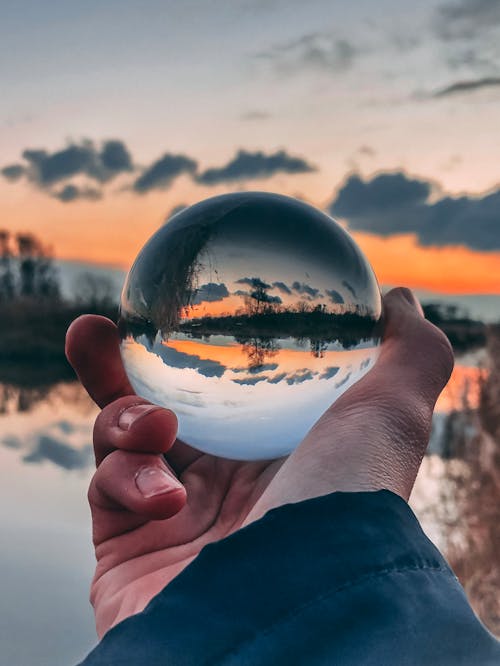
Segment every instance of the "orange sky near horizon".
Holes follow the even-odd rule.
[[[315,370],[324,370],[325,366],[346,366],[348,358],[349,363],[359,363],[366,358],[367,350],[363,348],[349,351],[326,351],[321,358],[313,356],[311,352],[306,350],[282,349],[265,355],[265,363],[279,363],[279,372],[295,372],[304,366],[304,359],[307,359],[307,368]],[[245,352],[243,345],[236,343],[224,346],[206,343],[193,340],[171,340],[163,343],[179,352],[218,362],[230,369],[248,367],[248,356]]]
[[[500,252],[484,252],[474,251],[462,246],[452,247],[421,247],[413,234],[400,235],[384,238],[371,234],[353,232],[353,236],[371,263],[380,284],[425,289],[451,294],[500,294]]]
[[[192,203],[225,192],[227,188],[198,188],[194,193],[192,184],[186,179],[180,178],[174,193],[153,192],[144,197],[121,191],[119,196],[110,195],[98,202],[82,201],[66,206],[26,186],[0,188],[0,214],[4,226],[13,231],[32,231],[50,247],[57,258],[88,262],[128,269],[144,243],[161,226],[170,210],[180,202]],[[363,232],[351,233],[369,260],[381,285],[402,286],[451,294],[500,294],[500,252],[479,252],[462,246],[450,247],[422,247],[414,234],[405,234],[383,237]],[[264,186],[254,188],[271,191],[280,191],[277,183],[272,180]]]

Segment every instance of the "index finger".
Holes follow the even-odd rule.
[[[117,327],[112,321],[104,317],[95,315],[83,315],[75,320],[69,327],[66,337],[66,355],[82,384],[94,401],[102,408],[117,400],[126,396],[136,395],[129,381],[120,355],[119,346],[120,341]],[[203,454],[177,439],[167,456],[169,463],[178,474]],[[103,447],[95,453],[98,458],[102,455]],[[139,445],[139,450],[143,450],[143,446]],[[108,454],[113,447],[107,450]]]
[[[74,369],[80,381],[91,397],[101,408],[122,397],[135,394],[127,376],[119,352],[119,336],[117,327],[110,319],[97,315],[82,315],[72,322],[66,334],[66,357]]]

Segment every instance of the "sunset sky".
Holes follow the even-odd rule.
[[[3,226],[13,231],[29,230],[40,236],[59,258],[83,260],[127,268],[146,239],[163,223],[173,209],[220,193],[244,189],[274,191],[299,197],[329,212],[349,228],[371,262],[381,284],[400,284],[447,293],[500,294],[500,177],[498,159],[500,115],[500,3],[496,0],[423,0],[418,4],[393,0],[347,2],[335,0],[216,0],[175,2],[167,0],[88,2],[5,0],[0,11],[0,63],[2,87],[0,110],[0,212]]]

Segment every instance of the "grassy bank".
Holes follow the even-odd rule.
[[[0,305],[0,365],[7,368],[15,363],[23,365],[35,363],[39,365],[64,363],[64,346],[66,330],[74,319],[84,313],[99,314],[109,317],[116,321],[117,315],[117,306],[109,304],[85,303],[73,304],[62,301],[52,302],[43,300],[39,302],[33,301],[19,301]]]

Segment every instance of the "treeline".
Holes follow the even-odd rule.
[[[257,312],[216,317],[207,316],[202,318],[181,320],[172,331],[162,331],[165,340],[175,332],[182,332],[196,339],[207,338],[212,335],[222,335],[233,336],[238,340],[249,338],[271,339],[292,337],[299,341],[310,341],[311,348],[339,340],[346,348],[361,341],[380,336],[380,330],[371,317],[349,312],[338,314],[329,313],[321,305],[299,311],[280,308],[267,308]],[[477,321],[460,312],[456,305],[428,304],[423,306],[426,318],[444,331],[456,351],[460,353],[484,347],[488,328],[483,322]],[[130,335],[136,338],[143,335],[153,343],[158,331],[157,326],[150,320],[129,317],[120,321],[121,332],[123,336]]]
[[[24,233],[12,234],[6,230],[0,230],[0,304],[16,302],[20,300],[40,299],[53,301],[60,299],[60,288],[55,268],[50,254],[32,234]]]
[[[10,380],[16,375],[40,376],[49,374],[53,377],[68,375],[68,369],[64,357],[65,332],[73,319],[86,312],[100,314],[117,319],[117,304],[113,301],[111,281],[85,273],[78,277],[77,296],[71,300],[63,298],[59,276],[50,251],[33,234],[23,233],[14,234],[0,229],[0,382]]]
[[[448,415],[443,438],[446,447],[439,473],[442,479],[438,486],[440,494],[433,503],[431,508],[433,519],[441,528],[446,556],[463,586],[475,611],[491,632],[500,637],[500,561],[498,554],[500,512],[500,324],[487,326],[486,335],[486,349],[489,360],[488,373],[484,373],[479,382],[479,403],[475,409],[469,402],[469,394],[462,395],[462,403]]]
[[[118,309],[111,280],[91,273],[79,275],[74,297],[70,300],[63,297],[59,275],[50,251],[40,240],[30,233],[13,234],[5,230],[0,230],[0,365],[0,378],[7,364],[46,365],[64,364],[64,342],[66,330],[73,319],[84,313],[102,314],[116,321]],[[293,336],[300,340],[311,340],[313,345],[321,345],[332,338],[344,340],[350,345],[352,340],[374,336],[374,321],[363,313],[329,314],[322,305],[300,311],[288,311],[269,302],[264,286],[258,285],[251,294],[247,312],[228,317],[206,317],[197,321],[180,321],[177,329],[197,338],[217,334],[229,334],[241,339],[250,337],[271,338]],[[455,306],[430,304],[423,307],[426,317],[446,333],[455,349],[460,352],[485,345],[486,325],[461,314]],[[154,338],[156,330],[150,321],[121,322],[134,337],[141,333]]]
[[[310,311],[296,311],[292,310],[266,311],[260,314],[245,314],[221,317],[206,317],[181,323],[178,330],[194,337],[200,337],[218,334],[247,338],[257,337],[270,338],[293,338],[298,341],[305,341],[331,343],[338,341],[346,346],[351,346],[374,337],[380,337],[380,330],[373,318],[349,312],[338,314],[330,313],[318,306]]]
[[[430,303],[423,306],[425,317],[442,330],[447,336],[456,352],[465,352],[480,348],[485,346],[487,337],[487,325],[480,321],[471,319],[466,313],[462,313],[456,305],[435,304]]]

